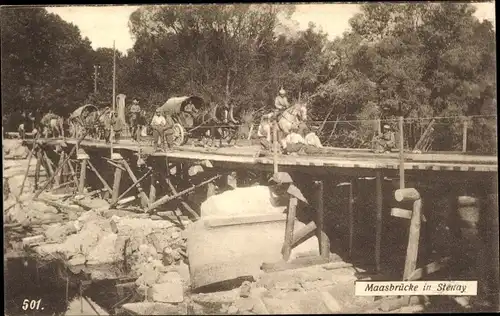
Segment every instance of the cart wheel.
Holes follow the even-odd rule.
[[[173,143],[178,146],[180,146],[186,143],[187,139],[186,137],[184,128],[180,124],[176,123],[173,126],[174,135],[173,133],[174,138]]]

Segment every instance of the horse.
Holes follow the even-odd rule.
[[[212,147],[215,139],[219,139],[219,147],[222,147],[222,140],[227,140],[228,146],[231,142],[237,135],[238,126],[233,124],[238,124],[238,121],[234,119],[233,107],[222,106],[218,104],[213,104],[210,113],[212,124],[209,125],[215,125],[220,124],[220,127],[212,126],[205,131],[204,135],[203,144],[206,145],[207,143],[206,139],[210,139]]]
[[[43,134],[45,138],[49,138],[48,137],[50,133],[53,138],[61,137],[61,135],[64,139],[64,119],[61,117],[57,115],[52,113],[47,113],[49,114],[44,115],[40,121],[40,124],[43,130]]]
[[[307,120],[307,109],[306,104],[302,103],[298,103],[293,105],[288,108],[277,117],[278,127],[278,138],[281,142],[282,148],[286,147],[285,138],[290,132],[293,127],[299,128],[303,122]]]

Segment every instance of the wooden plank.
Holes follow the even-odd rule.
[[[411,219],[412,213],[412,212],[413,211],[399,208],[391,208],[391,216],[396,217],[408,219]]]
[[[292,248],[294,248],[300,244],[316,234],[316,231],[317,227],[315,221],[310,221],[306,226],[302,228],[293,235]]]
[[[290,195],[289,200],[288,210],[286,220],[285,234],[284,241],[281,252],[284,260],[287,261],[290,257],[292,247],[294,231],[294,226],[296,218],[296,208],[298,203],[298,199],[294,196]]]
[[[295,259],[289,262],[282,261],[274,263],[263,263],[260,269],[266,272],[275,272],[306,267],[308,266],[324,264],[329,262],[329,258],[325,258],[321,256],[310,256],[308,257],[304,257]]]
[[[242,216],[230,217],[216,217],[208,218],[204,219],[204,223],[205,227],[210,228],[228,226],[249,224],[269,222],[273,222],[282,221],[286,220],[286,215],[279,213],[277,214],[253,215]]]

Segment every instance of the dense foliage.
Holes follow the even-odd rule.
[[[294,5],[272,5],[268,4],[143,6],[130,16],[129,30],[137,42],[125,55],[117,54],[117,92],[141,99],[142,104],[152,109],[162,104],[171,96],[195,94],[213,102],[232,104],[238,109],[255,111],[271,107],[277,91],[283,86],[292,100],[308,100],[312,119],[335,121],[358,119],[389,118],[401,115],[407,118],[468,115],[496,115],[496,84],[495,33],[492,23],[474,18],[474,6],[464,3],[429,3],[399,4],[363,4],[360,12],[349,21],[352,29],[332,41],[311,22],[306,30],[298,32],[286,27],[293,24]],[[87,101],[111,103],[112,87],[112,50],[107,48],[92,50],[88,40],[81,37],[78,28],[39,8],[2,8],[2,110],[6,115],[20,109],[52,110],[64,114]],[[491,119],[476,119],[470,133],[469,148],[482,151],[496,150],[496,122]],[[340,129],[334,123],[323,126],[324,139],[344,143],[352,138],[351,146],[361,146],[368,139],[369,125]],[[445,122],[446,128],[436,128],[436,141],[449,149],[460,143],[462,130],[460,122]],[[406,143],[411,147],[416,143],[429,121],[421,120],[408,129]],[[97,94],[94,94],[94,65],[98,65]]]

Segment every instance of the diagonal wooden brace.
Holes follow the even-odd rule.
[[[149,204],[149,200],[147,196],[141,186],[137,178],[132,171],[128,163],[124,160],[122,160],[122,164],[125,168],[131,179],[136,183],[136,187],[139,192],[139,196],[141,200],[141,204],[143,208],[147,208]]]
[[[103,185],[106,190],[107,193],[106,193],[108,196],[111,191],[112,193],[112,190],[110,186],[108,184],[103,178],[92,163],[91,162],[89,159],[88,164],[90,168],[98,178]]]
[[[175,194],[172,196],[167,196],[169,195],[164,196],[153,203],[146,209],[146,212],[151,213],[156,208],[168,202],[181,197],[182,196],[194,190],[198,187],[200,187],[217,179],[220,178],[220,174],[210,178],[200,183]]]
[[[182,200],[180,202],[183,207],[193,216],[196,220],[199,219],[199,215],[189,206],[189,204]],[[178,194],[177,190],[175,188],[171,182],[170,179],[168,179],[166,180],[169,187],[174,195]]]
[[[150,168],[142,177],[137,180],[118,197],[116,202],[112,202],[110,205],[110,208],[114,207],[124,196],[134,188],[139,186],[142,181],[152,172],[152,168]]]

